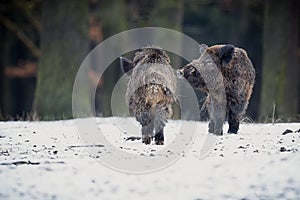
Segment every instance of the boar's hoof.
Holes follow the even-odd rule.
[[[162,140],[158,140],[154,142],[156,143],[154,144],[159,145],[164,145],[164,141]]]
[[[158,145],[164,145],[164,136],[163,129],[161,130],[157,133],[155,135],[155,144]]]
[[[152,136],[148,135],[143,135],[142,140],[142,142],[146,144],[146,145],[151,144],[152,138]]]
[[[221,136],[223,135],[223,131],[221,130],[215,130],[214,133],[214,135]]]

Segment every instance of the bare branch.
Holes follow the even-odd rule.
[[[30,13],[27,12],[25,13],[27,18],[30,22],[36,31],[40,34],[41,34],[42,29],[42,25],[40,21],[33,17]]]
[[[34,8],[38,2],[38,1],[33,0],[31,1],[24,2],[20,1],[16,2],[16,4],[15,4],[18,9],[22,11],[28,20],[32,25],[35,30],[40,34],[41,34],[42,29],[42,25],[40,21],[36,17],[32,15]]]
[[[0,23],[1,23],[9,30],[16,34],[16,35],[24,44],[35,57],[39,58],[41,54],[40,50],[31,40],[31,39],[26,36],[23,31],[19,28],[17,24],[14,23],[2,15],[0,13]]]

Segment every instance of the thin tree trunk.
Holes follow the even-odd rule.
[[[124,0],[112,0],[110,1],[106,1],[100,2],[100,16],[103,27],[103,31],[104,39],[106,39],[127,29],[126,16],[125,18],[126,6]],[[102,77],[104,81],[103,84],[103,116],[112,116],[111,105],[111,95],[115,85],[117,82],[121,74],[121,73],[118,59],[116,62],[112,63],[109,67],[105,72]]]
[[[4,93],[4,65],[4,61],[3,57],[4,45],[2,41],[0,44],[0,53],[1,51],[0,60],[0,120],[2,120],[4,112],[3,114],[4,97],[3,99]],[[4,38],[5,37],[4,26],[3,28],[0,24],[0,38]]]
[[[265,0],[265,7],[264,30],[264,49],[262,83],[260,113],[260,118],[265,119],[272,116],[273,104],[274,103],[276,110],[276,118],[290,119],[296,117],[298,109],[299,95],[298,91],[299,83],[299,65],[297,57],[297,52],[299,41],[299,5],[297,0],[283,1],[279,1]]]
[[[88,51],[87,28],[88,23],[87,14],[87,1],[83,0],[73,1],[47,0],[43,1],[42,20],[43,27],[41,39],[41,57],[38,72],[38,79],[35,97],[35,110],[43,119],[68,118],[72,117],[72,92],[74,79],[77,71]]]
[[[182,30],[183,9],[183,0],[174,1],[172,0],[166,0],[164,1],[156,1],[156,4],[154,10],[151,14],[151,18],[149,21],[150,26],[152,25],[156,26],[160,26],[160,27],[172,29],[180,31]]]

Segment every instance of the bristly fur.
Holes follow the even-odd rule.
[[[134,65],[138,65],[137,64],[141,65],[146,63],[161,64],[166,65],[170,65],[170,59],[168,55],[163,50],[158,47],[150,46],[148,46],[141,49],[141,50],[136,52],[133,61]],[[154,55],[154,57],[151,57],[151,55]]]
[[[149,144],[154,135],[156,144],[164,144],[163,129],[166,122],[172,115],[172,104],[175,100],[175,96],[176,78],[173,73],[173,70],[170,65],[170,60],[167,54],[162,49],[150,47],[146,47],[136,52],[132,62],[133,63],[133,67],[127,87],[126,96],[126,100],[132,113],[141,124],[142,128],[143,142]]]

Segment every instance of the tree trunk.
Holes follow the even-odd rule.
[[[3,58],[4,46],[2,41],[0,44],[0,53],[1,51],[0,60],[0,120],[2,120],[4,114],[3,112],[4,100],[3,96],[4,96],[4,65],[4,56]],[[3,28],[0,24],[0,38],[4,38],[5,37],[4,26]]]
[[[100,10],[99,8],[101,22],[103,27],[103,32],[104,40],[127,29],[126,16],[125,18],[126,9],[126,5],[124,0],[113,0],[109,1],[100,1]],[[115,85],[119,79],[122,74],[119,64],[119,60],[114,61],[106,70],[102,76],[104,82],[102,87],[103,93],[103,116],[112,116],[111,105],[111,95]]]
[[[263,10],[264,2],[260,1],[255,1],[255,3],[251,0],[235,1],[232,6],[234,9],[233,13],[233,17],[240,19],[238,20],[231,20],[230,38],[229,42],[239,47],[244,48],[247,52],[248,56],[251,60],[253,64],[256,71],[255,85],[254,86],[252,95],[250,99],[246,114],[245,116],[249,117],[254,120],[258,120],[258,116],[261,90],[260,85],[261,87],[262,63],[262,30]]]
[[[298,109],[299,93],[298,95],[299,79],[299,65],[297,56],[297,52],[299,41],[299,8],[297,0],[283,1],[277,1],[265,0],[264,27],[264,38],[263,51],[264,55],[263,60],[262,88],[261,92],[260,119],[264,119],[272,117],[273,109],[275,104],[275,117],[286,120],[295,119]]]
[[[149,25],[172,29],[179,31],[183,30],[182,29],[183,10],[184,4],[183,5],[183,0],[174,1],[170,0],[167,0],[163,1],[156,1],[156,4],[154,10],[151,14],[151,17],[149,21]]]
[[[38,79],[35,97],[35,110],[39,116],[45,119],[55,119],[68,118],[72,117],[72,92],[74,79],[77,71],[88,51],[87,28],[88,23],[87,14],[87,1],[83,0],[73,1],[45,0],[43,1],[42,16],[42,21],[43,27],[41,39],[41,57],[38,72]]]

